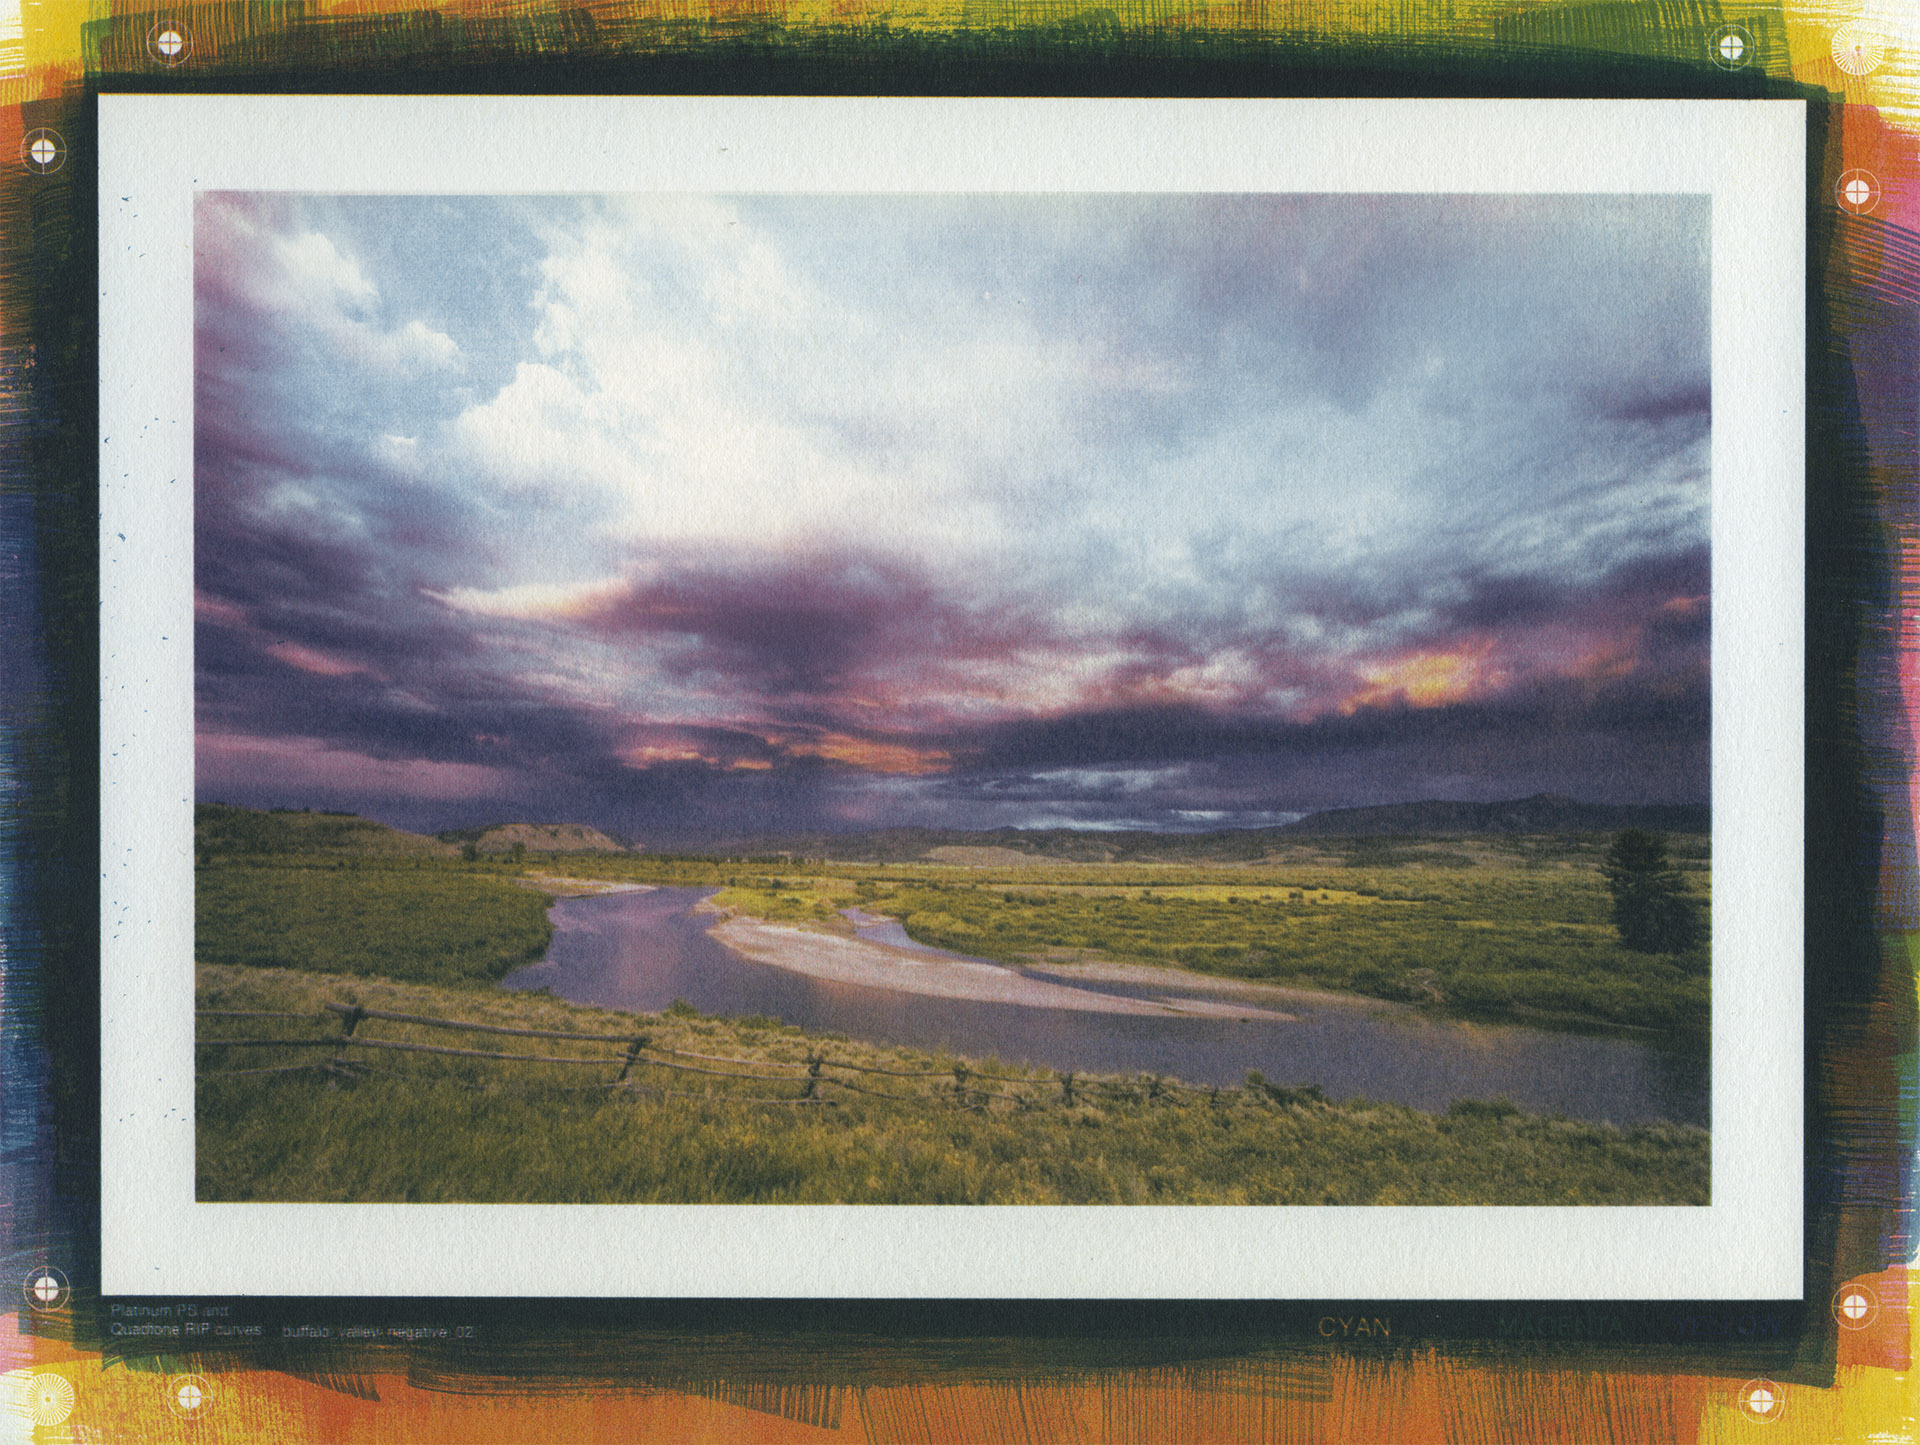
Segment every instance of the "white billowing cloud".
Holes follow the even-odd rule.
[[[516,620],[554,621],[589,615],[605,608],[630,592],[631,582],[629,578],[614,578],[581,583],[530,583],[499,589],[456,588],[443,592],[430,591],[425,594],[459,611],[473,615]]]
[[[460,348],[450,336],[416,317],[391,325],[383,324],[381,292],[357,261],[324,232],[305,228],[288,234],[278,229],[274,212],[239,198],[214,195],[202,198],[197,216],[196,245],[203,254],[202,277],[230,291],[258,316],[271,319],[300,340],[320,342],[336,364],[403,377],[450,371],[460,366]]]
[[[1619,430],[1586,417],[1558,332],[1526,333],[1513,347],[1541,363],[1531,372],[1506,361],[1504,334],[1467,309],[1418,323],[1442,341],[1392,335],[1416,360],[1374,386],[1327,390],[1300,381],[1306,323],[1188,314],[1151,273],[1081,303],[1059,276],[1126,253],[1126,239],[1087,221],[1027,231],[989,207],[980,233],[924,231],[874,210],[759,206],[704,197],[588,201],[548,223],[535,303],[534,350],[504,387],[465,408],[448,433],[458,474],[485,478],[503,511],[568,516],[582,546],[547,575],[579,576],[661,548],[751,552],[856,545],[972,587],[1047,601],[1060,617],[1082,608],[1121,628],[1134,619],[1180,617],[1286,629],[1295,622],[1273,582],[1343,568],[1406,578],[1435,567],[1507,567],[1515,557],[1583,576],[1639,551],[1705,540],[1704,440],[1686,454],[1623,453]],[[1274,274],[1294,289],[1333,285],[1343,263],[1336,249]],[[1477,381],[1448,379],[1448,349],[1501,362]],[[1219,674],[1189,680],[1196,695],[1231,693],[1234,683]],[[1214,259],[1198,245],[1174,261],[1202,274]]]
[[[412,319],[393,332],[381,335],[379,343],[380,354],[390,365],[447,368],[456,364],[460,349],[450,336],[428,326],[420,319]]]
[[[507,386],[464,411],[451,428],[455,451],[517,504],[573,506],[602,541],[633,544],[696,543],[764,548],[853,543],[936,568],[991,565],[1000,572],[1047,543],[1033,524],[1064,500],[1086,465],[1073,419],[1090,389],[1172,385],[1161,367],[1095,355],[1077,339],[1046,336],[1017,312],[981,320],[914,311],[897,298],[832,295],[795,276],[773,243],[718,201],[646,201],[550,234],[535,336],[540,358],[523,363]]]
[[[279,269],[282,286],[277,293],[301,309],[331,304],[363,314],[372,310],[378,299],[378,291],[353,260],[343,255],[329,236],[310,231],[296,235],[275,237],[270,252]]]

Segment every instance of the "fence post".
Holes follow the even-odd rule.
[[[343,1077],[351,1083],[351,1072],[344,1040],[353,1036],[358,1024],[365,1016],[365,1008],[354,1000],[342,1017],[342,1046],[337,1052],[330,1071],[333,1076],[329,1081],[329,1088],[339,1089]]]
[[[648,1040],[648,1035],[635,1036],[631,1042],[626,1053],[621,1071],[615,1082],[615,1087],[625,1083]]]
[[[1064,1104],[1070,1107],[1075,1104],[1074,1087],[1074,1073],[1069,1072],[1061,1078]]]
[[[956,1103],[964,1106],[967,1101],[967,1088],[966,1083],[968,1072],[964,1064],[956,1064],[953,1069],[955,1081],[954,1088]]]
[[[816,1097],[817,1084],[821,1077],[822,1060],[819,1055],[810,1054],[807,1061],[808,1067],[808,1076],[804,1092],[800,1097],[808,1099]]]

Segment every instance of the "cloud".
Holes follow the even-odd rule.
[[[196,743],[202,787],[237,797],[269,790],[274,797],[303,796],[321,803],[349,800],[364,806],[369,800],[417,799],[445,801],[498,795],[509,781],[499,770],[468,764],[384,759],[330,746],[322,740],[297,735],[265,737],[202,731]]]
[[[219,194],[199,203],[196,400],[198,708],[209,737],[298,740],[289,781],[330,767],[400,806],[408,766],[424,770],[419,805],[582,807],[614,827],[1072,817],[1082,824],[1246,820],[1421,790],[1704,793],[1708,578],[1705,208],[1689,197],[1158,197],[324,198]],[[208,747],[208,785],[253,755]]]
[[[213,192],[198,197],[195,215],[196,288],[201,298],[197,318],[245,319],[266,333],[246,348],[251,353],[273,345],[322,347],[341,363],[393,373],[457,367],[461,353],[452,338],[415,317],[391,326],[382,324],[381,293],[353,257],[343,253],[331,237],[311,230],[285,230],[286,206],[269,197]],[[232,327],[202,335],[223,350],[237,339]]]

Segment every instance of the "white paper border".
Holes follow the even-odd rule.
[[[851,100],[794,98],[108,97],[100,97],[103,1293],[244,1295],[1381,1298],[1790,1298],[1801,1294],[1801,932],[1804,109],[1800,102],[1300,100],[1258,101]],[[643,191],[1574,191],[1711,193],[1713,213],[1713,1204],[1696,1208],[1431,1208],[245,1205],[194,1202],[192,1103],[191,200],[202,189],[461,194]]]

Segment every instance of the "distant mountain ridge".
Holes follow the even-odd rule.
[[[1710,805],[1608,805],[1583,803],[1560,795],[1540,794],[1524,799],[1490,803],[1431,801],[1329,810],[1313,814],[1274,831],[1295,836],[1441,836],[1498,833],[1580,833],[1616,831],[1629,828],[1666,832],[1707,833],[1710,826]]]
[[[1433,801],[1328,810],[1280,826],[1196,833],[1010,828],[970,831],[904,827],[845,834],[809,833],[749,838],[685,849],[701,855],[784,856],[867,862],[937,861],[960,852],[996,855],[996,861],[1013,862],[1015,854],[1038,861],[1251,861],[1279,848],[1306,843],[1316,837],[1461,837],[1477,835],[1610,833],[1631,827],[1666,833],[1707,834],[1711,811],[1707,804],[1593,805],[1551,793],[1492,803]]]
[[[813,833],[757,836],[666,849],[696,856],[773,856],[866,862],[946,861],[958,863],[1073,862],[1249,862],[1320,839],[1451,838],[1506,834],[1604,834],[1632,828],[1675,834],[1706,834],[1711,826],[1709,805],[1593,805],[1551,793],[1490,803],[1428,801],[1326,810],[1281,826],[1199,833],[1003,828],[976,831],[904,827],[843,834]],[[629,846],[590,825],[513,823],[444,831],[433,837],[409,833],[352,814],[283,810],[263,811],[203,803],[196,810],[196,842],[201,853],[456,853],[467,843],[483,856],[507,855],[519,843],[526,854],[647,852],[640,842]]]

